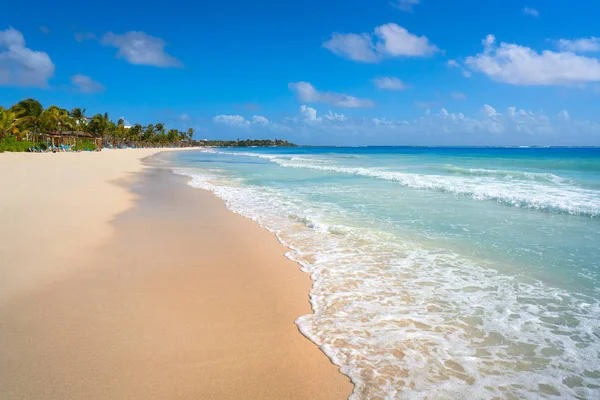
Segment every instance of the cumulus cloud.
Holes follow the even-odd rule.
[[[396,121],[394,120],[389,120],[385,118],[374,118],[370,121],[377,126],[381,126],[389,128],[393,128],[410,125],[409,121],[403,120]]]
[[[80,74],[76,74],[71,77],[71,82],[76,88],[79,92],[84,93],[93,93],[105,91],[105,87],[100,83],[87,76]]]
[[[328,103],[339,107],[350,108],[365,108],[374,106],[374,102],[369,99],[363,99],[348,95],[339,93],[318,91],[313,85],[307,82],[295,82],[288,85],[289,89],[295,92],[300,101],[310,103]]]
[[[249,120],[239,115],[218,115],[212,118],[213,122],[218,124],[227,125],[232,127],[243,128],[247,128],[252,126],[261,127],[268,127],[275,130],[280,129],[285,130],[285,127],[277,123],[272,122],[267,118],[263,116],[255,115]]]
[[[250,125],[250,121],[246,120],[243,116],[237,115],[218,115],[214,117],[213,116],[213,121],[217,123],[222,124],[241,127],[242,126],[246,126]]]
[[[347,120],[349,118],[345,115],[340,113],[333,113],[330,109],[327,115],[326,113],[324,117],[325,118],[330,121],[338,121],[342,122]]]
[[[257,124],[263,125],[267,125],[269,124],[269,120],[266,117],[262,116],[253,116],[252,119],[252,123]]]
[[[473,70],[483,73],[493,80],[514,85],[560,85],[571,86],[600,81],[600,63],[597,59],[577,55],[571,52],[555,52],[546,50],[540,53],[528,47],[502,42],[498,47],[494,35],[489,35],[482,41],[485,51],[474,56],[468,57],[465,61],[466,65]]]
[[[171,67],[183,67],[182,63],[176,58],[170,55],[165,52],[166,43],[163,39],[149,35],[143,32],[131,31],[124,34],[115,34],[111,32],[105,34],[102,39],[101,43],[106,46],[116,47],[118,49],[117,58],[124,58],[127,62],[137,65],[148,65],[166,68]]]
[[[374,85],[379,89],[388,90],[403,90],[408,87],[399,79],[395,77],[380,77],[373,80]]]
[[[525,8],[524,6],[523,13],[526,15],[531,16],[535,18],[539,17],[539,11],[537,10],[526,6]]]
[[[240,129],[256,137],[264,137],[270,131],[296,142],[311,144],[338,144],[355,145],[374,144],[493,145],[600,145],[600,123],[576,119],[565,110],[552,114],[510,107],[500,110],[489,104],[484,104],[479,110],[470,115],[445,108],[439,108],[433,111],[426,109],[420,117],[409,120],[403,118],[385,117],[368,118],[335,113],[331,111],[321,115],[316,108],[301,104],[295,116],[282,119],[280,124],[259,116],[248,119],[238,115],[224,115],[213,117],[214,122],[236,129]]]
[[[413,12],[413,10],[414,6],[420,4],[421,0],[397,0],[391,4],[393,5],[393,6],[403,11],[408,12]]]
[[[306,105],[301,105],[299,111],[302,120],[312,122],[319,121],[323,120],[319,117],[317,117],[317,110]]]
[[[377,118],[368,119],[348,117],[343,121],[333,122],[323,118],[317,123],[301,125],[306,129],[311,129],[325,135],[336,135],[347,143],[345,138],[354,138],[356,144],[410,143],[415,144],[469,144],[473,145],[548,144],[600,143],[600,124],[588,121],[575,120],[566,111],[562,111],[552,117],[541,112],[528,111],[511,106],[503,112],[486,103],[474,116],[468,116],[460,112],[452,112],[445,108],[432,112],[428,108],[422,117],[413,120]],[[321,138],[316,133],[314,137]]]
[[[378,62],[386,58],[399,57],[422,57],[429,56],[440,50],[424,36],[418,36],[411,33],[404,28],[394,23],[390,23],[376,27],[372,34],[366,33],[362,33],[358,34],[354,33],[345,34],[339,33],[333,33],[331,39],[321,45],[337,55],[352,60],[362,62],[373,63]]]
[[[288,118],[287,121],[295,123],[308,124],[314,126],[314,124],[324,124],[328,125],[340,123],[344,123],[350,119],[345,114],[332,112],[331,110],[326,114],[319,116],[316,109],[306,105],[301,105],[299,108],[298,115],[292,118]]]
[[[594,37],[584,38],[572,40],[565,39],[561,39],[556,42],[560,50],[565,51],[577,53],[594,52],[600,52],[600,38]]]
[[[25,40],[21,32],[13,28],[10,28],[0,32],[0,85],[10,85],[28,87],[48,87],[48,79],[54,76],[55,66],[47,53],[39,51],[32,50],[26,47]]]

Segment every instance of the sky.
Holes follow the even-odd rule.
[[[107,111],[113,120],[121,118],[132,124],[165,123],[169,128],[196,129],[195,139],[281,138],[305,145],[600,145],[600,29],[596,19],[600,12],[600,2],[552,0],[301,0],[297,1],[247,0],[143,2],[107,0],[96,6],[60,0],[35,1],[6,3],[0,16],[0,106],[7,107],[29,96],[40,100],[45,107],[55,104],[68,109],[85,107],[88,115]]]

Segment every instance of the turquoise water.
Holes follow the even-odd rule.
[[[255,220],[274,233],[292,250],[287,256],[299,262],[315,281],[310,297],[314,312],[296,320],[301,331],[324,351],[355,382],[354,398],[557,398],[600,398],[600,149],[400,148],[365,148],[215,149],[165,154],[177,173],[191,177],[190,186],[211,190],[225,201],[230,209]]]

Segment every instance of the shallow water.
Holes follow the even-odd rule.
[[[600,263],[600,149],[291,148],[287,149],[215,149],[161,155],[178,173],[192,177],[191,186],[207,189],[224,199],[230,209],[259,222],[293,250],[287,256],[299,262],[315,281],[311,296],[314,313],[296,320],[302,332],[313,341],[355,382],[354,398],[555,398],[600,398],[600,295],[598,286]]]

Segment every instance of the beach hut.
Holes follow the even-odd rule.
[[[87,140],[95,144],[97,152],[102,149],[102,138],[95,138],[89,133],[81,131],[64,131],[62,132],[51,132],[42,134],[42,140],[43,140],[50,145],[53,152],[62,151],[68,146],[69,148],[74,145],[83,140]]]

